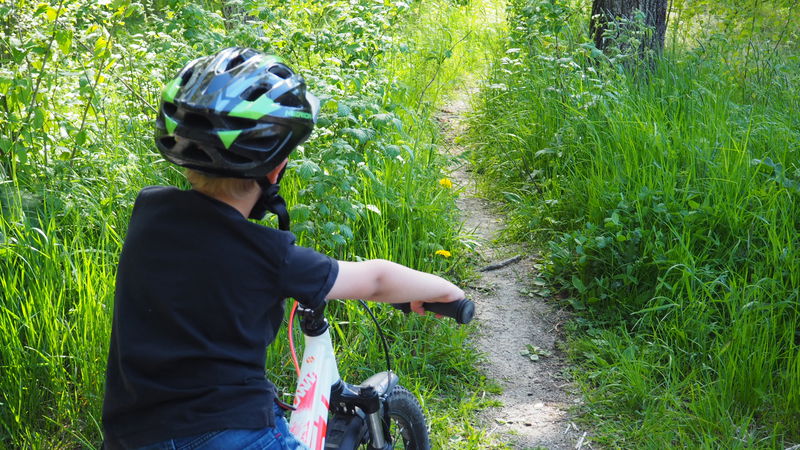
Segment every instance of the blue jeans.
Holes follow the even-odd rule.
[[[190,437],[168,440],[140,448],[139,450],[232,450],[236,449],[257,450],[309,450],[306,446],[297,440],[289,431],[288,424],[283,414],[283,410],[276,403],[274,407],[275,413],[275,428],[256,429],[229,429],[210,432]]]

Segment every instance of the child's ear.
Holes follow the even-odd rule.
[[[272,184],[277,183],[279,177],[284,168],[288,161],[288,157],[281,163],[266,175],[268,181]]]

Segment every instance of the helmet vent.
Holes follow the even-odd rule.
[[[229,61],[227,65],[225,70],[228,71],[242,64],[246,59],[241,55],[239,55]]]
[[[254,101],[267,92],[270,88],[270,86],[257,86],[242,93],[242,99],[248,101]]]
[[[165,148],[170,149],[172,149],[176,143],[176,141],[174,137],[170,136],[164,136],[159,139],[160,144]]]
[[[180,76],[182,80],[181,85],[185,85],[193,75],[193,70],[188,70]]]
[[[202,150],[194,143],[189,143],[181,152],[183,157],[187,160],[195,162],[205,162],[209,163],[213,162],[212,158],[208,154]]]
[[[280,104],[281,106],[298,108],[304,106],[298,97],[291,92],[278,98],[276,102]]]
[[[165,114],[169,116],[174,116],[177,111],[177,107],[174,103],[168,102],[164,102],[163,105],[163,109]]]
[[[198,114],[190,113],[185,114],[183,122],[185,126],[192,129],[201,130],[212,130],[214,127],[210,120]]]
[[[292,76],[292,72],[287,67],[280,64],[276,64],[269,68],[268,71],[283,79],[287,79]]]
[[[225,152],[220,152],[219,155],[224,159],[231,163],[236,164],[240,164],[253,163],[252,159],[247,158],[236,154],[232,152],[227,151]]]
[[[251,128],[257,125],[257,121],[250,119],[228,116],[223,119],[227,128],[233,130],[242,130],[246,129]]]
[[[248,139],[241,143],[244,146],[261,151],[267,152],[272,150],[280,141],[280,136],[270,136],[266,137],[263,137]]]

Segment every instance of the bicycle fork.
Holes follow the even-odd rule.
[[[389,418],[384,403],[387,395],[398,383],[398,377],[392,372],[382,372],[372,376],[359,386],[354,386],[342,381],[333,386],[331,394],[333,400],[331,404],[331,411],[334,417],[330,432],[331,445],[325,448],[337,448],[348,449],[357,447],[368,433],[369,448],[373,450],[383,450],[391,447],[392,442],[386,438],[389,431]]]

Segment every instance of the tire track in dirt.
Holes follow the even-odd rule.
[[[539,256],[518,245],[499,245],[495,241],[504,225],[502,217],[491,203],[480,196],[476,189],[476,181],[462,155],[464,148],[457,143],[466,126],[466,117],[470,110],[469,97],[475,91],[464,86],[437,116],[445,137],[445,150],[457,158],[451,175],[454,186],[461,191],[458,204],[466,233],[476,241],[478,253],[484,267],[522,254],[522,259],[499,269],[480,273],[480,278],[467,288],[467,295],[476,302],[476,319],[478,331],[474,337],[477,349],[484,354],[483,372],[501,387],[503,393],[486,395],[497,400],[501,406],[486,409],[480,413],[481,426],[494,441],[500,441],[514,449],[561,449],[590,448],[586,432],[576,426],[568,409],[581,401],[568,377],[563,374],[567,366],[565,356],[557,344],[563,339],[559,328],[569,318],[566,313],[544,298],[531,293],[531,281],[536,275],[535,265]],[[544,355],[534,362],[525,353],[529,345],[538,347]]]

